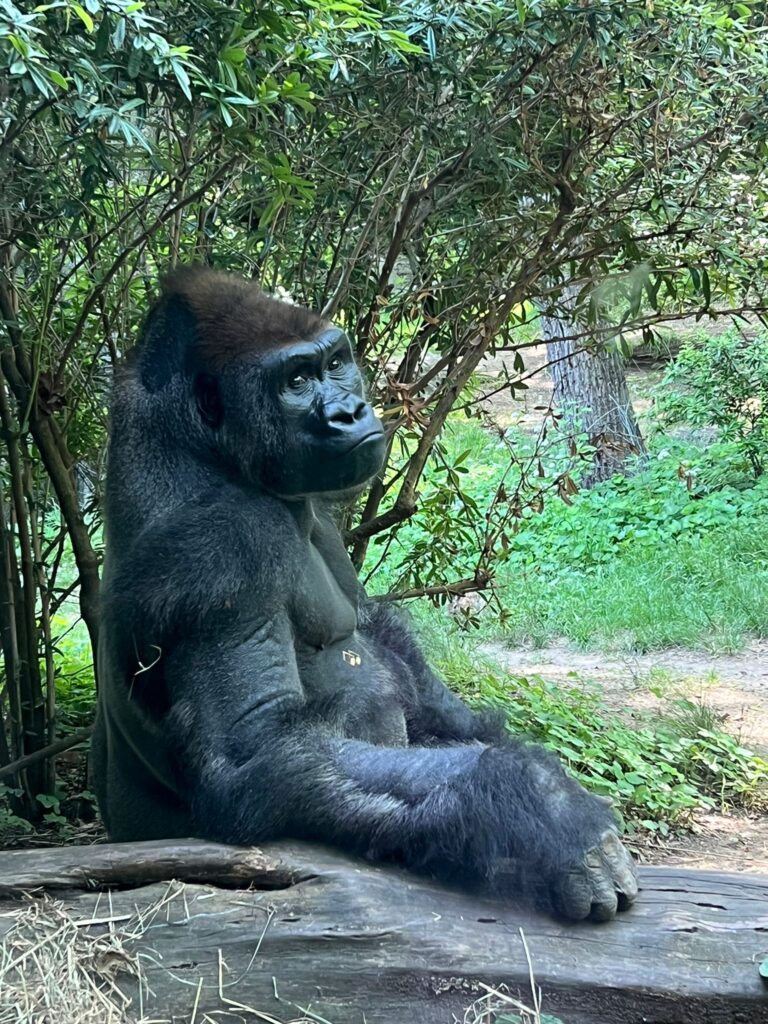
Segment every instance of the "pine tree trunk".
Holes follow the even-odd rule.
[[[625,472],[629,456],[646,454],[645,444],[636,419],[628,391],[624,363],[616,349],[584,350],[584,340],[571,341],[567,338],[579,332],[570,321],[559,317],[542,316],[542,327],[554,388],[554,405],[563,415],[567,430],[585,435],[595,450],[593,468],[581,477],[582,486],[589,487],[619,472]]]

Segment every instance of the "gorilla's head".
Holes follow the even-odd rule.
[[[266,295],[253,282],[204,268],[189,268],[166,279],[162,297],[150,315],[139,355],[140,377],[145,388],[153,394],[168,388],[181,405],[191,444],[223,463],[246,483],[283,497],[340,493],[360,486],[381,468],[385,445],[383,428],[366,399],[363,383],[346,334],[313,312]]]

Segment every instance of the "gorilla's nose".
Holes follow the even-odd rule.
[[[325,408],[326,420],[329,426],[335,429],[344,429],[357,423],[364,417],[366,409],[366,403],[357,396],[350,396],[349,398],[327,404]]]

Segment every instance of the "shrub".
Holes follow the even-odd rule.
[[[762,475],[768,463],[768,337],[762,334],[749,338],[732,329],[716,337],[699,336],[684,346],[677,358],[669,367],[662,380],[656,400],[657,417],[661,426],[666,428],[682,423],[694,426],[716,428],[720,439],[732,445],[734,455],[741,459],[755,477]]]

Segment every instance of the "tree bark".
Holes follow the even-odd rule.
[[[629,394],[623,358],[615,348],[585,348],[583,338],[575,342],[568,339],[581,331],[569,320],[561,316],[543,315],[542,330],[547,347],[547,355],[554,386],[554,405],[563,415],[567,429],[576,434],[584,434],[594,449],[593,466],[581,479],[582,486],[589,487],[627,469],[627,460],[632,456],[644,455],[646,450]]]

